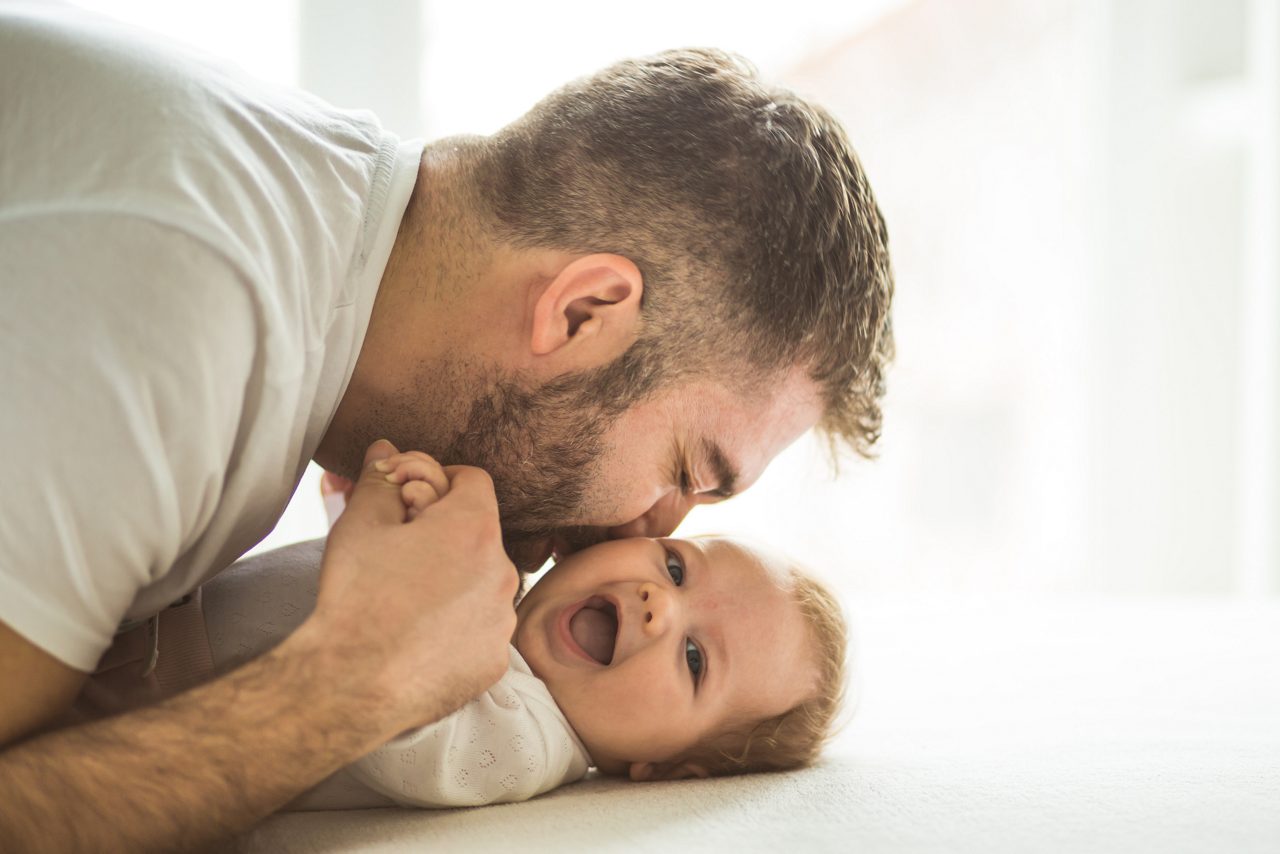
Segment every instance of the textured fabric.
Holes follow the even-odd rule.
[[[509,670],[495,686],[439,722],[405,733],[347,768],[345,774],[401,806],[439,808],[523,801],[587,776],[590,758],[542,682],[533,675],[519,653],[511,647]],[[353,806],[346,780],[324,783],[294,804],[294,809],[341,809]],[[368,799],[361,797],[354,805],[370,806]]]
[[[855,852],[859,854],[1226,854],[1276,854],[1280,843],[1280,602],[1039,599],[859,599],[851,602],[856,619],[864,697],[857,715],[816,768],[786,773],[664,783],[593,779],[518,805],[435,814],[385,810],[276,815],[233,847],[247,854],[296,854],[325,851],[377,854],[444,851],[597,852]]]
[[[201,591],[197,590],[155,616],[117,634],[95,669],[84,682],[80,693],[63,721],[63,726],[86,721],[154,703],[207,681],[214,676],[213,660],[202,614]]]
[[[400,143],[368,114],[339,111],[309,96],[257,84],[210,60],[173,49],[125,27],[66,6],[0,3],[0,278],[5,306],[0,318],[0,468],[9,474],[0,497],[0,620],[66,664],[88,672],[107,648],[121,619],[153,615],[235,560],[271,530],[323,435],[350,378],[385,264],[417,175],[421,143]]]
[[[431,725],[405,733],[292,802],[291,809],[340,809],[391,805],[430,807],[468,806],[524,800],[587,775],[589,757],[543,683],[534,676],[518,652],[511,647],[508,671],[498,683],[451,715]],[[314,609],[323,541],[318,540],[244,559],[206,584],[202,591],[205,622],[216,671],[225,672],[277,645]],[[161,636],[160,662],[165,660],[165,635]]]

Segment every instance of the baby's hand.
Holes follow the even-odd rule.
[[[413,451],[396,454],[375,464],[375,468],[385,473],[386,480],[395,484],[402,484],[401,497],[406,509],[406,521],[412,521],[427,507],[444,496],[449,490],[449,481],[442,467],[430,456],[422,452]]]
[[[324,471],[320,483],[320,489],[323,503],[330,528],[334,525],[344,510],[354,487],[354,482],[346,478],[331,472]]]

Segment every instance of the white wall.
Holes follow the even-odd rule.
[[[376,3],[355,3],[348,0],[299,0],[299,56],[298,85],[340,107],[372,110],[387,128],[406,138],[424,135],[423,66],[423,44],[425,36],[422,0],[382,0]]]
[[[1091,582],[1102,584],[1118,577],[1125,588],[1166,586],[1183,591],[1280,591],[1274,528],[1280,514],[1276,501],[1277,385],[1277,251],[1276,111],[1276,54],[1280,44],[1274,4],[1232,0],[1130,0],[1104,8],[1102,57],[1109,82],[1098,132],[1103,154],[1101,224],[1096,236],[1102,264],[1094,292],[1092,344],[1095,412],[1091,422]]]

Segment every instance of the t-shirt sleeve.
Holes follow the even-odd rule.
[[[572,740],[564,725],[535,699],[526,696],[503,681],[440,722],[405,733],[348,767],[358,780],[403,806],[446,808],[523,801],[584,776],[587,768],[584,758],[575,755]]]
[[[236,434],[254,354],[253,302],[242,271],[207,243],[170,226],[118,213],[38,211],[8,215],[0,226],[0,274],[6,306],[0,314],[0,469],[6,473],[0,496],[0,621],[70,666],[91,671],[139,589],[165,574],[207,523],[216,507]]]

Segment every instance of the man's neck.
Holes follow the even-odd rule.
[[[365,338],[350,382],[314,459],[325,468],[351,478],[367,444],[381,437],[412,444],[402,450],[440,451],[463,429],[471,404],[500,377],[522,375],[534,366],[529,337],[537,296],[576,255],[555,250],[517,249],[497,243],[466,169],[448,140],[428,147],[376,296]]]
[[[382,407],[403,387],[411,374],[446,380],[447,371],[429,371],[422,368],[466,357],[467,340],[458,333],[467,327],[470,308],[467,265],[460,263],[460,249],[475,249],[475,239],[466,235],[465,216],[450,193],[451,175],[436,146],[429,146],[420,164],[418,176],[379,285],[360,352],[348,386],[314,458],[325,468],[351,477],[358,463],[353,444],[368,413]],[[438,387],[414,389],[417,394],[456,399],[456,390]],[[436,413],[437,426],[448,429],[442,422],[448,407],[441,406]]]

